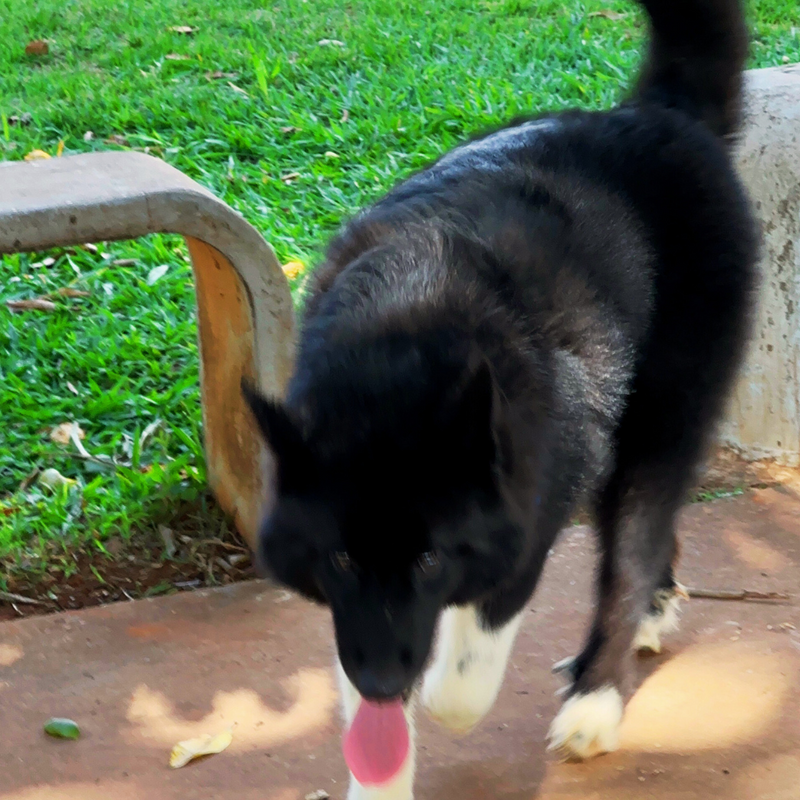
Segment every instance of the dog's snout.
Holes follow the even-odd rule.
[[[402,695],[407,688],[405,672],[400,670],[383,670],[379,672],[368,668],[363,668],[358,671],[355,682],[356,688],[363,697],[376,700],[387,700],[396,698]]]

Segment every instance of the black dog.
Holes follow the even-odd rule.
[[[747,36],[739,0],[642,0],[653,27],[646,65],[631,100],[606,113],[569,112],[521,122],[463,145],[402,184],[349,224],[331,246],[308,303],[294,378],[283,403],[246,393],[277,460],[277,498],[261,532],[262,556],[279,581],[332,608],[349,723],[364,698],[411,706],[440,620],[439,648],[421,686],[422,702],[433,715],[454,728],[470,729],[489,708],[499,689],[521,611],[535,587],[546,555],[578,502],[590,502],[602,548],[596,619],[583,652],[564,666],[574,681],[550,733],[553,745],[579,757],[614,748],[623,706],[621,697],[632,649],[659,646],[659,634],[675,623],[675,518],[720,412],[743,350],[755,273],[757,238],[747,199],[732,167],[728,140],[737,128]],[[413,776],[413,756],[379,789],[367,778],[353,780],[350,797],[410,798]]]

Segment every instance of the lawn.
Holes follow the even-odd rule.
[[[283,0],[267,3],[250,0],[161,0],[157,3],[98,0],[0,0],[0,159],[20,159],[36,148],[54,155],[112,149],[140,149],[164,159],[208,187],[246,217],[270,241],[282,263],[299,260],[309,268],[291,274],[295,299],[302,303],[303,284],[327,237],[353,212],[465,136],[519,114],[567,106],[606,107],[620,96],[635,69],[644,31],[640,15],[631,2],[557,0]],[[160,544],[155,532],[161,523],[202,536],[218,536],[222,520],[207,499],[203,463],[191,268],[181,239],[152,236],[146,240],[2,258],[0,284],[0,590],[49,569],[78,570],[77,554],[96,554],[101,572],[105,553],[119,560],[133,541]],[[750,3],[753,67],[800,61],[800,18],[796,0],[756,0]],[[53,427],[75,421],[85,433],[84,447],[100,460],[79,459],[75,446],[52,441]],[[11,313],[5,301],[48,295],[57,309]],[[75,482],[50,491],[30,476],[50,467]],[[48,40],[49,54],[28,57],[24,46],[33,39]]]

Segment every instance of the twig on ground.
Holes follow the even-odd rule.
[[[147,425],[140,435],[139,444],[139,453],[143,452],[149,440],[162,424],[161,419],[157,419],[148,425]]]
[[[690,598],[723,600],[728,601],[747,601],[778,602],[786,602],[791,600],[792,596],[788,593],[776,592],[764,592],[744,589],[740,590],[711,590],[699,588],[688,588],[687,592]]]
[[[49,603],[32,598],[30,598],[17,594],[0,590],[0,599],[10,603],[19,603],[33,605],[49,605]]]
[[[70,432],[70,437],[72,442],[78,450],[78,454],[71,454],[73,456],[88,460],[107,466],[116,468],[129,466],[131,465],[121,464],[114,459],[106,456],[96,456],[89,453],[80,440],[77,430],[77,426],[73,425]]]

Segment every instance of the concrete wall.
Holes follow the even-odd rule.
[[[738,163],[763,229],[763,245],[759,299],[751,346],[721,432],[721,443],[748,461],[767,459],[786,466],[800,465],[800,299],[800,65],[750,71],[747,78],[746,125],[738,150]]]

